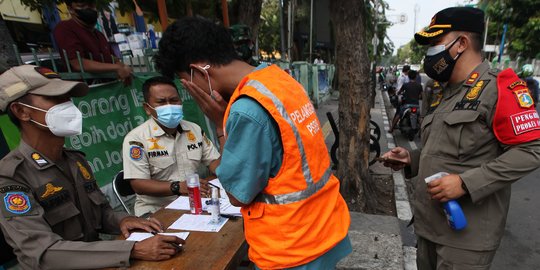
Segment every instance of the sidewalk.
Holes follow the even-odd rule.
[[[394,181],[397,216],[372,215],[356,212],[351,212],[351,223],[349,234],[353,247],[353,252],[339,263],[337,269],[350,269],[411,270],[416,269],[415,258],[415,249],[407,245],[411,240],[406,226],[411,217],[404,180],[400,172],[394,172],[378,163],[370,166],[370,174],[392,177]],[[386,114],[385,104],[381,93],[378,89],[374,107],[371,111],[371,119],[377,123],[381,129],[381,137],[379,141],[381,148],[381,154],[396,146],[393,136],[387,132],[388,126],[388,118]],[[331,112],[337,121],[339,105],[337,96],[333,96],[318,107],[317,114],[321,123],[326,145],[330,149],[335,139],[327,118],[326,113]]]

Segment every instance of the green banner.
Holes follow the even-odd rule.
[[[142,107],[144,100],[142,93],[142,85],[146,79],[150,77],[139,76],[134,78],[133,83],[130,87],[125,87],[119,82],[110,83],[96,86],[92,86],[87,96],[72,99],[82,113],[83,117],[83,129],[82,134],[66,138],[65,147],[84,152],[100,186],[110,183],[112,179],[122,168],[122,142],[126,134],[134,128],[145,122],[148,118]],[[176,81],[183,104],[185,119],[197,123],[207,132],[207,128],[204,115],[190,96],[183,88],[180,83]],[[8,144],[11,150],[19,144],[19,133],[17,129],[4,114],[0,119],[0,126]]]

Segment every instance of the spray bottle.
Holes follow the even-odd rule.
[[[460,205],[456,200],[451,200],[443,203],[443,209],[446,215],[449,226],[454,230],[458,231],[464,229],[467,225],[466,218]],[[448,173],[444,172],[440,172],[426,178],[425,179],[426,184],[427,184],[435,180],[443,177],[449,175]]]

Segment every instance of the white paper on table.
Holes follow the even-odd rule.
[[[212,184],[219,187],[220,189],[220,197],[223,199],[220,199],[220,212],[221,214],[225,214],[237,216],[241,216],[240,207],[236,207],[231,204],[228,196],[225,190],[220,182],[218,178],[208,182]],[[206,211],[204,202],[203,204],[203,210],[205,210]]]
[[[221,231],[220,230],[229,219],[221,217],[219,223],[215,224],[211,222],[211,215],[198,215],[184,214],[171,225],[168,229],[184,230],[189,231],[217,232]]]
[[[145,232],[134,232],[130,234],[130,236],[125,240],[130,241],[140,241],[144,240],[153,236],[153,234]],[[161,235],[175,236],[184,240],[186,240],[189,235],[189,232],[177,232],[173,233],[157,233]]]
[[[190,210],[189,197],[185,196],[179,196],[178,198],[165,207],[166,209],[185,210]],[[211,200],[208,198],[201,198],[202,205],[204,210],[206,205],[206,201]]]

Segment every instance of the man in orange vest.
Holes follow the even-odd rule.
[[[225,143],[221,146],[222,158],[216,173],[234,205],[242,207],[246,239],[250,247],[249,258],[261,269],[331,269],[344,257],[351,252],[351,245],[347,234],[350,223],[350,215],[346,204],[339,192],[339,180],[332,174],[329,156],[315,110],[301,85],[277,66],[264,64],[254,67],[240,60],[235,52],[232,40],[226,29],[202,18],[185,18],[168,27],[159,44],[160,49],[156,63],[161,72],[168,76],[179,75],[184,85],[206,114],[217,126],[217,138],[225,136]]]

